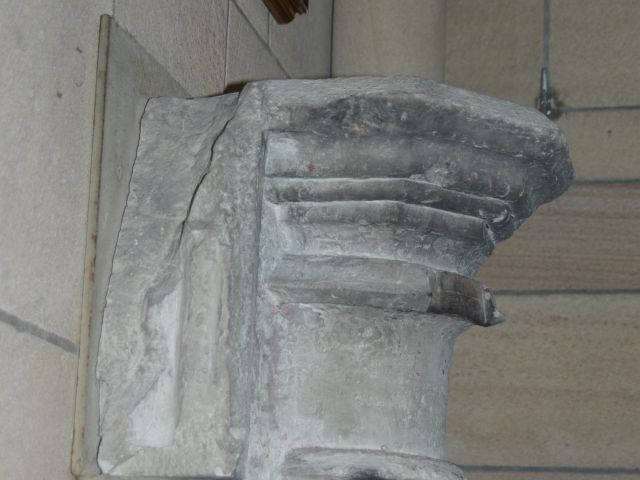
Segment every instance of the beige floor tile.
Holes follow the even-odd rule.
[[[332,76],[372,75],[414,75],[442,82],[444,78],[444,55],[446,3],[444,0],[403,0],[394,2],[373,0],[335,0],[334,8]]]
[[[568,113],[564,114],[556,121],[565,134],[568,141],[577,179],[595,180],[612,179],[640,179],[640,134],[640,110],[618,111]]]
[[[325,78],[330,75],[331,61],[332,0],[315,0],[309,3],[309,10],[307,14],[298,16],[290,23],[283,25],[277,24],[273,18],[270,19],[269,42],[271,48],[282,64],[287,73],[293,78]]]
[[[234,0],[236,4],[246,17],[262,39],[263,41],[268,42],[268,36],[270,15],[268,9],[261,0]]]
[[[568,106],[593,106],[635,104],[640,104],[640,55],[640,36],[638,32],[640,25],[640,3],[636,0],[551,0],[551,32],[550,55],[551,84],[557,91],[560,100]]]
[[[458,464],[601,467],[636,468],[640,457],[640,328],[640,295],[586,295],[498,296],[498,305],[508,318],[505,324],[487,329],[473,328],[457,339],[451,375],[447,440],[448,457]]]
[[[539,0],[447,0],[447,7],[445,74],[445,83],[501,98],[507,99],[526,106],[534,107],[539,87],[539,80],[542,58],[543,2]]]
[[[0,308],[74,341],[79,318],[82,284],[89,167],[90,160],[99,14],[110,11],[113,2],[73,0],[52,3],[29,0],[9,0],[2,3],[0,18],[0,76],[2,113],[0,119],[0,210],[2,217],[0,232]]]
[[[0,478],[10,480],[71,480],[70,464],[77,357],[39,339],[17,332],[7,325],[0,324],[0,395]]]
[[[494,254],[479,271],[478,278],[493,289],[640,289],[640,184],[575,186],[558,199],[542,207],[509,239],[498,245]]]
[[[232,86],[236,88],[243,83],[254,80],[273,79],[279,79],[286,78],[286,74],[272,55],[265,44],[251,27],[234,3],[229,4],[229,35],[226,68],[226,87]]]
[[[228,0],[194,0],[184,1],[162,0],[116,0],[115,9],[115,19],[125,29],[131,33],[134,37],[193,96],[202,96],[222,93],[224,86],[224,71],[227,31]]]

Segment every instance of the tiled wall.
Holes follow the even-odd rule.
[[[3,0],[0,4],[0,106],[0,216],[0,480],[71,480],[69,471],[78,351],[77,341],[80,318],[98,32],[100,14],[109,13],[194,96],[222,93],[228,85],[255,79],[298,77],[327,77],[330,71],[332,0],[313,0],[309,14],[288,26],[277,25],[259,0],[61,0],[54,2],[31,0]]]
[[[478,276],[497,292],[498,304],[507,315],[507,323],[490,329],[472,329],[459,339],[455,351],[451,381],[448,427],[448,453],[450,460],[465,466],[469,479],[557,480],[588,479],[640,479],[640,147],[640,110],[615,108],[604,111],[563,113],[557,121],[567,135],[577,179],[565,196],[541,208],[511,239],[500,246]],[[640,3],[635,0],[550,0],[550,79],[560,101],[567,107],[602,107],[640,104]],[[447,0],[445,82],[533,107],[537,95],[543,45],[543,0]]]

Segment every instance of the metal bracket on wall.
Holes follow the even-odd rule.
[[[538,109],[549,118],[554,118],[556,111],[554,95],[550,88],[548,69],[543,67],[541,71],[540,80],[540,88],[538,98]]]
[[[544,0],[543,31],[543,65],[541,71],[539,93],[537,99],[537,108],[545,115],[551,119],[557,118],[556,98],[550,86],[549,69],[550,35],[550,9],[549,0]]]

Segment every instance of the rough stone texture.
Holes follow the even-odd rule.
[[[388,453],[382,454],[373,451],[359,450],[301,449],[288,455],[283,469],[289,480],[312,480],[329,475],[334,480],[361,478],[368,479],[374,479],[448,480],[462,480],[463,476],[461,471],[453,465],[426,458],[408,455]]]
[[[113,4],[122,14],[128,6],[112,0],[62,0],[54,2],[38,0],[3,0],[0,4],[0,64],[0,102],[2,106],[0,117],[0,209],[3,225],[0,231],[0,308],[65,339],[69,343],[77,343],[82,296],[93,113],[100,14],[113,14]],[[0,430],[0,478],[20,480],[61,480],[70,477],[69,468],[77,358],[73,356],[61,366],[48,343],[18,335],[0,335],[3,373],[0,389],[3,412]],[[214,56],[224,62],[225,42],[210,42],[211,36],[225,40],[226,24],[224,14],[221,23],[208,15],[200,20],[213,30],[203,42],[181,39],[190,49],[203,48],[189,58],[194,65],[181,65],[184,71],[201,74],[191,77],[192,93],[213,93],[210,72],[220,78],[224,64],[195,65],[212,53],[206,49],[216,48]],[[169,8],[161,12],[170,19],[163,21],[157,16],[146,27],[147,38],[181,38],[167,33],[168,27],[197,35],[191,15],[173,16]],[[141,75],[145,84],[158,84],[157,70],[128,66],[131,76]],[[139,116],[132,121],[125,115],[119,118],[119,130],[128,130],[137,139],[134,125],[139,122]],[[133,7],[130,11],[144,17],[150,11]],[[156,90],[145,92],[145,97],[170,93]],[[186,1],[195,11],[203,2]],[[263,78],[259,63],[254,70],[255,77]],[[206,1],[216,9],[224,2]],[[252,51],[243,50],[243,55],[254,55]],[[142,22],[130,18],[132,26]],[[120,173],[128,183],[127,171]]]
[[[218,250],[207,250],[210,257],[198,262],[201,249],[215,248],[206,241],[193,245],[184,223],[191,206],[191,197],[210,166],[212,145],[235,110],[236,95],[194,101],[174,99],[152,99],[147,106],[137,156],[146,160],[135,164],[129,195],[116,249],[104,317],[97,371],[97,378],[101,386],[101,439],[98,462],[103,473],[132,475],[160,471],[164,474],[199,475],[228,473],[234,466],[216,442],[225,438],[228,414],[228,380],[222,368],[226,326],[225,295],[209,296],[207,291],[221,292],[222,275],[211,263],[217,259]],[[129,361],[122,362],[123,351],[129,356]],[[233,441],[227,440],[226,449],[232,449]]]
[[[170,476],[213,475],[252,479],[291,480],[323,476],[404,480],[461,478],[458,470],[443,461],[448,371],[454,338],[474,322],[489,325],[501,320],[490,292],[471,278],[498,241],[506,238],[536,207],[565,191],[572,176],[566,144],[559,130],[542,115],[515,105],[413,77],[260,82],[247,86],[237,100],[234,96],[188,101],[159,100],[149,103],[117,248],[104,319],[98,373],[101,384],[101,442],[99,460],[104,473]]]

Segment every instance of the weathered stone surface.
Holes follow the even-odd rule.
[[[115,475],[153,473],[194,475],[229,472],[235,463],[232,438],[223,446],[218,445],[219,440],[228,436],[228,380],[224,365],[226,318],[225,296],[220,286],[224,281],[224,250],[207,239],[199,243],[190,236],[184,224],[191,206],[191,197],[210,166],[212,145],[235,110],[236,95],[194,100],[152,99],[146,107],[138,151],[139,160],[135,163],[129,195],[116,249],[104,317],[97,371],[101,401],[101,439],[98,460],[102,472]]]
[[[462,472],[455,466],[446,462],[411,455],[393,454],[378,451],[356,450],[349,451],[313,449],[303,449],[291,452],[287,457],[284,470],[290,480],[311,480],[316,479],[320,476],[330,474],[332,479],[390,479],[405,478],[415,480],[463,480]]]
[[[101,384],[101,443],[98,458],[102,470],[113,475],[226,476],[250,480],[322,478],[444,479],[461,478],[458,470],[442,462],[448,371],[454,338],[472,324],[490,325],[502,320],[490,291],[471,278],[498,241],[507,238],[536,207],[565,191],[572,176],[565,140],[557,128],[539,113],[504,102],[414,78],[354,78],[320,81],[274,81],[249,84],[240,95],[187,101],[153,100],[148,106],[117,249],[104,318],[98,373]]]

